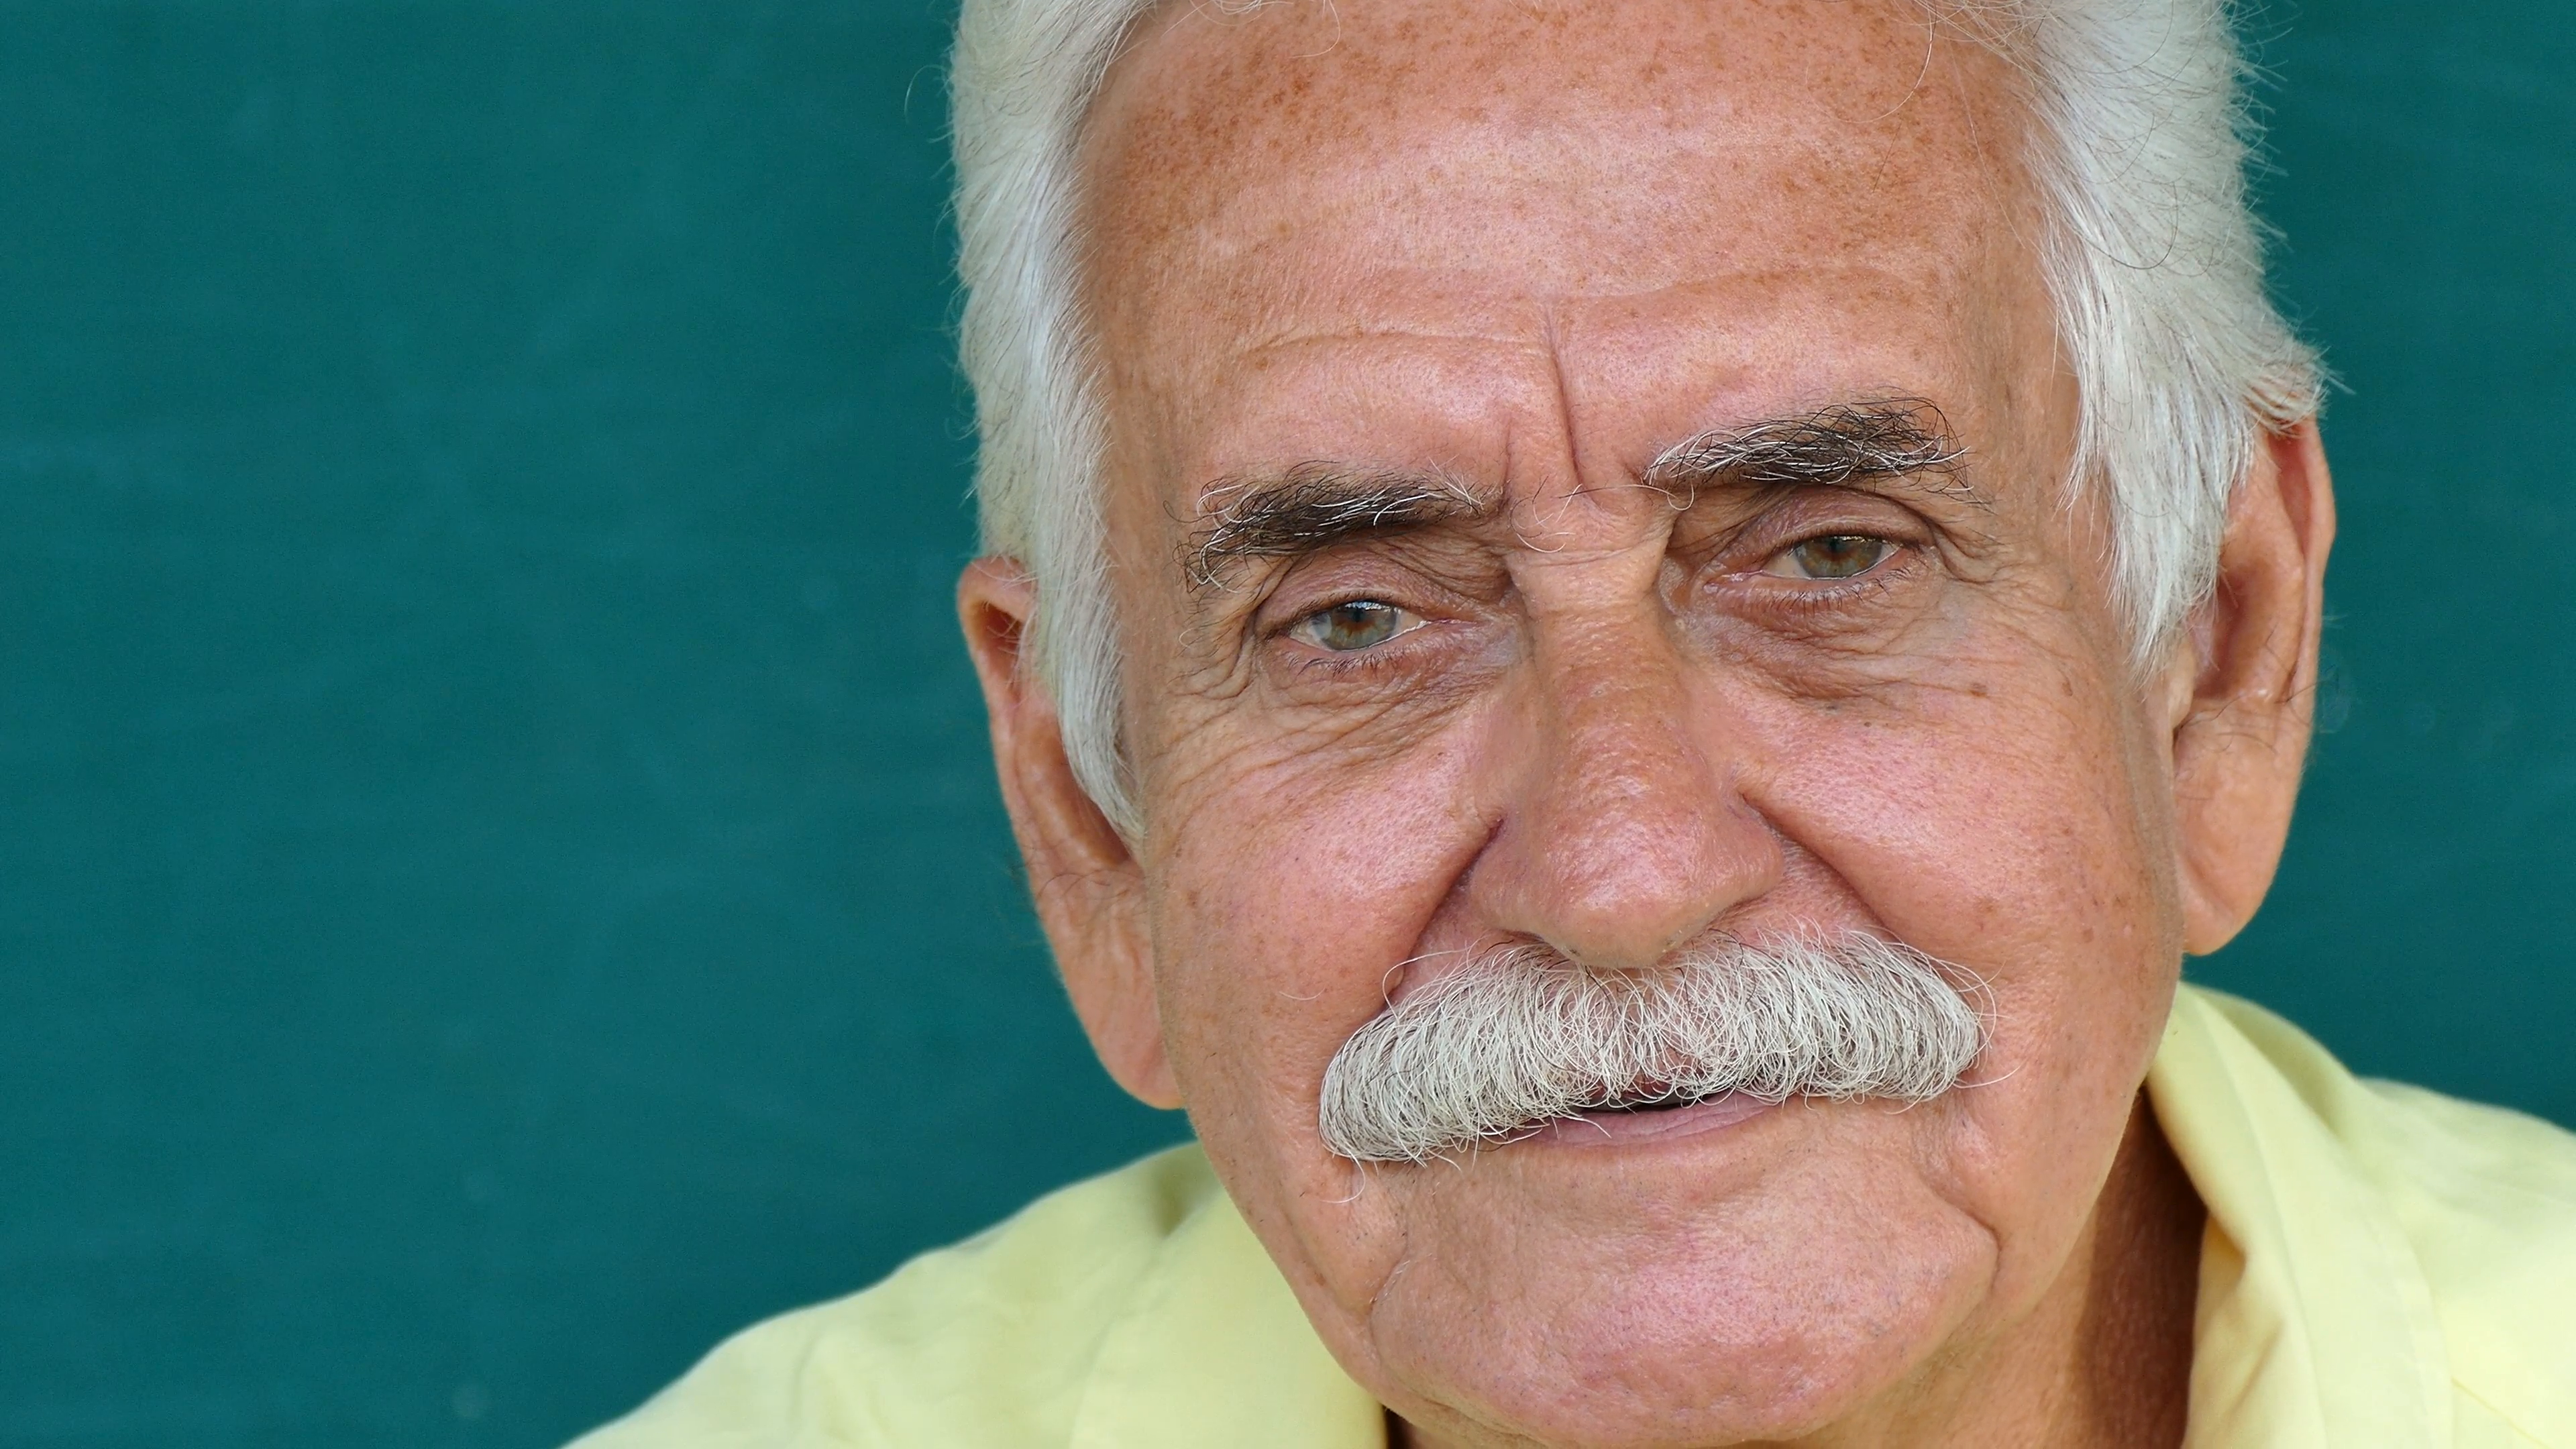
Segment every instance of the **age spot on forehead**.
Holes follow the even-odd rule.
[[[1209,219],[1234,187],[1259,174],[1357,179],[1348,162],[1434,152],[1447,160],[1538,161],[1574,140],[1598,162],[1604,126],[1656,130],[1711,153],[1787,145],[1796,155],[1772,176],[1787,196],[1826,194],[1856,210],[1854,221],[1921,208],[1957,172],[1961,144],[2007,153],[2001,62],[1937,28],[1911,0],[1778,6],[1520,5],[1498,0],[1391,0],[1353,5],[1291,0],[1232,15],[1205,6],[1173,7],[1152,18],[1112,71],[1087,128],[1093,226],[1109,237]],[[1668,191],[1674,175],[1670,149],[1632,157]],[[1435,159],[1410,178],[1427,187],[1460,179]],[[1407,168],[1397,163],[1374,178],[1392,186]],[[1493,155],[1471,157],[1480,138]]]
[[[1935,28],[1913,2],[1524,6],[1506,0],[1289,1],[1231,15],[1205,6],[1172,7],[1151,21],[1113,69],[1085,131],[1085,284],[1113,385],[1155,389],[1189,364],[1262,365],[1239,344],[1300,329],[1328,333],[1397,325],[1424,289],[1491,294],[1511,306],[1554,297],[1605,299],[1790,267],[1842,266],[1852,287],[1922,306],[1922,294],[1959,291],[1959,275],[2018,247],[2021,190],[2003,67],[1990,53]],[[1446,325],[1465,317],[1508,331],[1532,329],[1531,306],[1447,307]]]

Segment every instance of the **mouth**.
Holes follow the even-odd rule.
[[[1530,1139],[1573,1146],[1608,1146],[1688,1136],[1735,1126],[1774,1110],[1777,1104],[1733,1092],[1693,1099],[1667,1095],[1622,1101],[1547,1122]]]

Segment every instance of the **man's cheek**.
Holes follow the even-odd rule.
[[[1173,853],[1157,894],[1156,953],[1164,987],[1166,1021],[1204,1039],[1207,1065],[1230,1076],[1255,1060],[1307,1103],[1333,1050],[1377,1011],[1473,846],[1444,798],[1445,788],[1436,768],[1400,774],[1410,788],[1380,782],[1361,771],[1335,782],[1328,767],[1309,760],[1302,768],[1275,767],[1244,772],[1235,791],[1209,797],[1190,813],[1198,836],[1191,851]]]

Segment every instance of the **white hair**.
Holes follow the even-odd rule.
[[[2041,256],[2080,410],[2070,488],[2107,488],[2112,528],[2112,588],[2142,663],[2210,591],[2230,500],[2264,435],[2313,415],[2319,399],[2318,364],[2265,296],[2261,232],[2246,203],[2244,175],[2252,130],[2227,0],[1920,0],[2007,58],[2022,78],[2033,123],[2026,160],[2052,218]],[[1074,774],[1115,826],[1133,841],[1145,828],[1120,737],[1119,654],[1097,477],[1103,433],[1078,291],[1076,150],[1087,109],[1126,36],[1153,0],[963,0],[951,76],[963,285],[961,360],[975,393],[980,444],[976,484],[985,550],[1018,560],[1034,580],[1039,601],[1022,656],[1054,700]]]
[[[1645,972],[1600,972],[1580,967],[1542,944],[1502,946],[1402,997],[1356,1031],[1332,1057],[1323,1079],[1317,1125],[1327,1150],[1353,1160],[1418,1162],[1484,1144],[1515,1140],[1549,1122],[1590,1111],[1692,1103],[1732,1093],[1776,1104],[1792,1097],[1929,1101],[1958,1084],[1983,1048],[1984,1020],[1950,978],[1967,974],[1901,945],[1856,932],[1833,941],[1788,940],[1760,946],[1713,938]]]

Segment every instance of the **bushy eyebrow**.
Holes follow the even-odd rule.
[[[1272,477],[1226,479],[1206,490],[1207,516],[1194,533],[1187,553],[1192,586],[1203,591],[1218,587],[1230,565],[1249,559],[1307,556],[1359,535],[1394,531],[1490,513],[1494,505],[1454,479],[1430,471],[1354,469],[1319,461],[1294,466]]]
[[[1965,453],[1938,407],[1921,398],[1897,397],[1828,405],[1810,413],[1700,434],[1665,451],[1646,471],[1642,480],[1671,494],[1685,504],[1700,488],[1715,485],[1786,486],[1852,486],[1887,479],[1927,477],[1935,481],[1935,491],[1977,502],[1976,495],[1955,477]]]
[[[1981,503],[1954,475],[1966,451],[1953,437],[1939,408],[1924,399],[1900,397],[1828,405],[1813,412],[1703,433],[1664,451],[1640,480],[1686,506],[1701,488],[1715,486],[1852,486],[1895,478],[1931,478],[1934,492]],[[1187,576],[1195,592],[1217,590],[1234,564],[1253,559],[1309,556],[1355,537],[1495,514],[1503,505],[1438,472],[1354,467],[1310,461],[1271,475],[1224,478],[1203,492],[1204,516],[1186,547]]]

